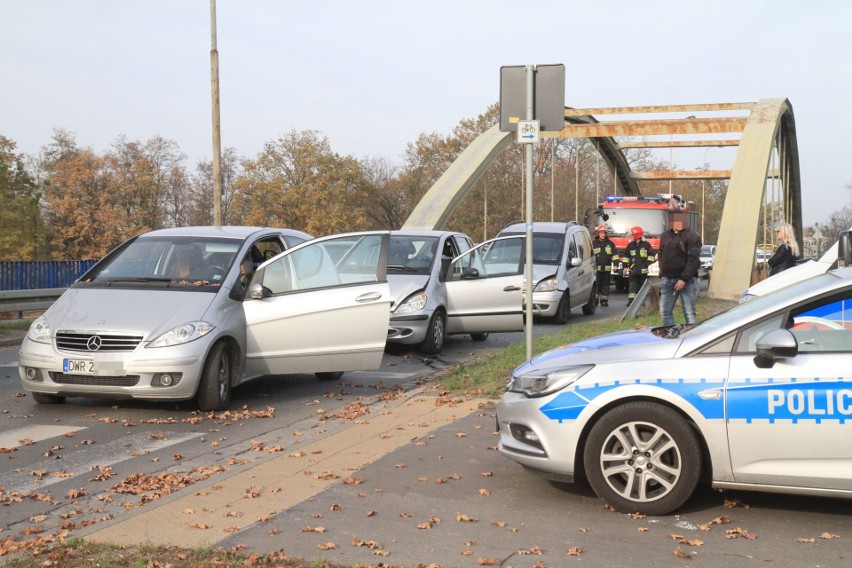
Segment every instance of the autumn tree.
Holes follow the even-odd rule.
[[[40,216],[39,203],[40,194],[36,182],[27,171],[24,158],[15,152],[16,144],[10,139],[0,136],[0,228],[0,260],[37,260],[45,252],[43,243],[44,233]]]
[[[242,165],[243,172],[233,183],[233,199],[230,213],[246,224],[287,227],[302,230],[317,236],[339,232],[362,229],[369,226],[368,214],[370,183],[359,161],[350,156],[340,156],[332,151],[328,139],[313,131],[291,132],[276,140],[267,142],[262,152],[254,159],[245,160]]]

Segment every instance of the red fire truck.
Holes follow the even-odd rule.
[[[688,213],[688,226],[698,227],[699,215],[697,205],[693,202],[683,200],[682,196],[671,194],[661,194],[650,196],[607,196],[604,202],[600,204],[596,211],[597,219],[596,225],[604,224],[607,228],[609,237],[615,245],[617,252],[613,259],[612,277],[617,290],[627,290],[627,279],[624,274],[624,270],[627,266],[625,251],[627,244],[631,241],[630,229],[635,226],[642,227],[645,239],[650,243],[655,251],[659,250],[660,236],[668,227],[671,213]]]

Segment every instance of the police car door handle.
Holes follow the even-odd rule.
[[[377,292],[369,292],[359,296],[354,300],[358,303],[362,303],[373,302],[380,299],[382,297],[381,293]]]
[[[701,399],[708,400],[720,400],[722,397],[722,391],[719,389],[711,389],[709,390],[699,391],[698,395]]]
[[[518,291],[521,289],[519,286],[510,285],[505,287],[504,287],[503,291],[507,292],[511,292]]]

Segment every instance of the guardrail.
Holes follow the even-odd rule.
[[[0,291],[0,312],[12,312],[35,311],[45,310],[51,306],[67,288],[47,288],[43,289],[15,290],[4,291]]]

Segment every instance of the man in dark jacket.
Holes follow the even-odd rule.
[[[700,265],[699,255],[702,244],[699,235],[686,225],[686,214],[671,215],[670,228],[661,235],[659,254],[659,271],[661,279],[661,287],[660,308],[664,326],[674,325],[673,308],[678,297],[680,297],[686,325],[692,325],[696,323],[697,276]]]
[[[595,255],[596,263],[596,282],[601,306],[608,306],[608,294],[610,286],[610,279],[612,267],[612,258],[615,253],[616,249],[613,241],[608,238],[608,232],[606,226],[602,224],[596,228],[596,235],[593,242],[593,251]]]

